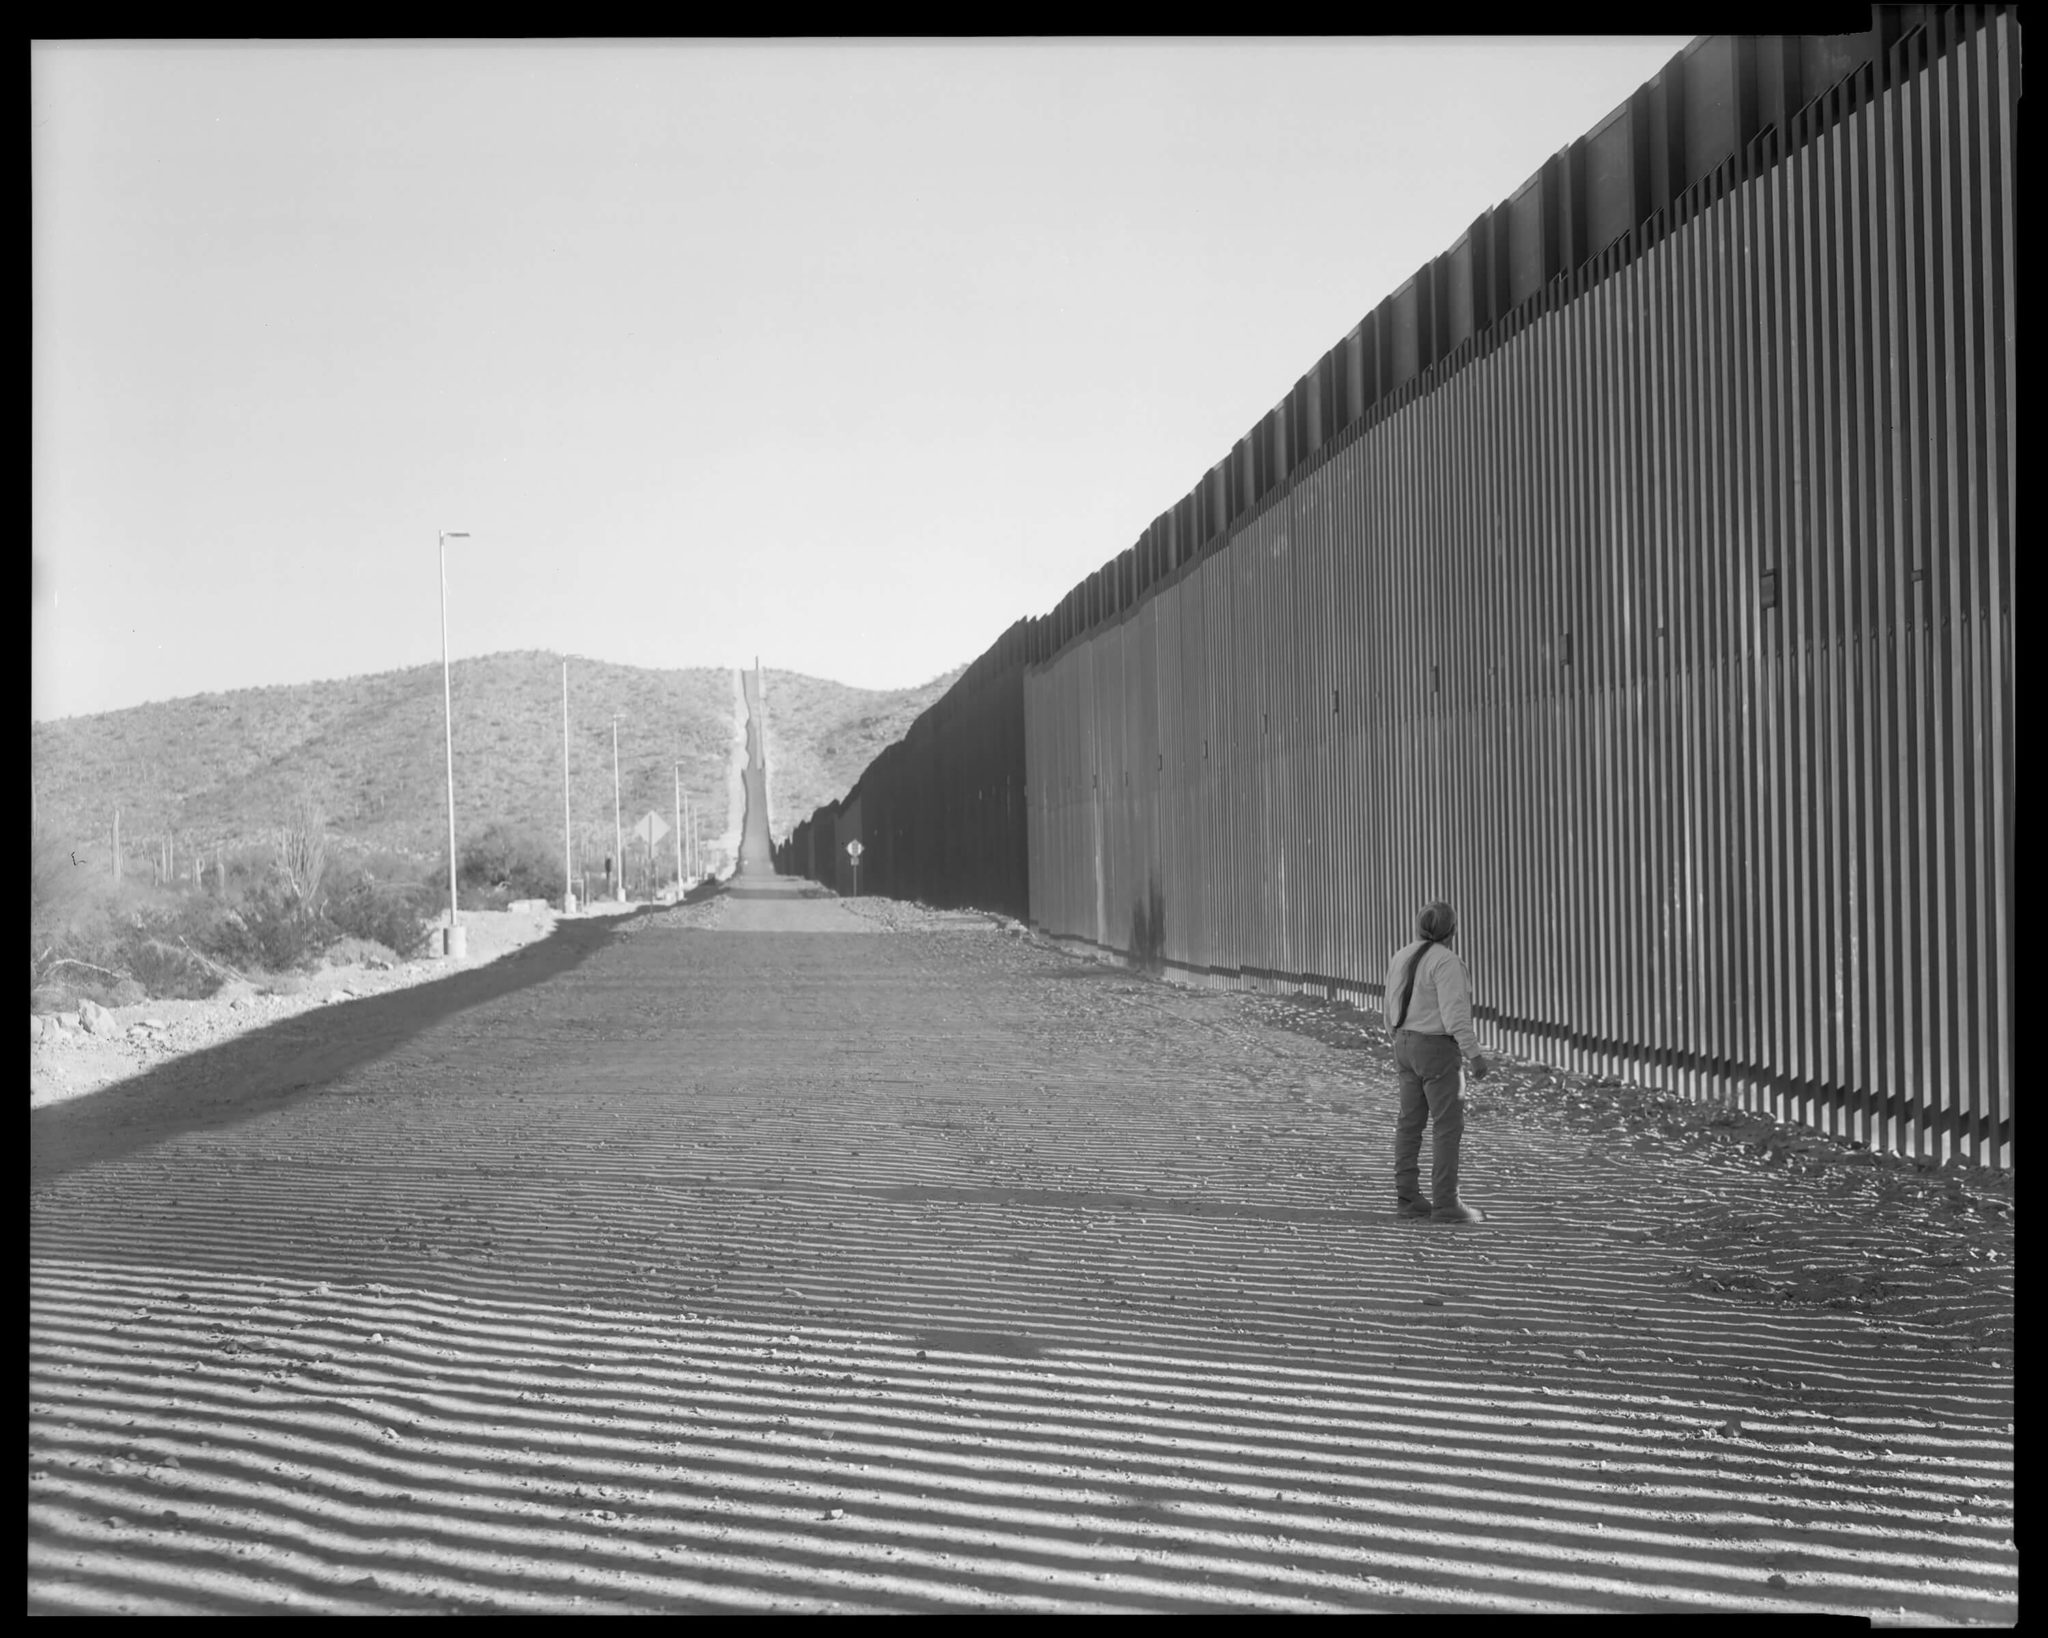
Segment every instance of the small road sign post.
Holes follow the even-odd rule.
[[[860,858],[863,851],[863,844],[857,838],[847,842],[846,851],[852,864],[853,878],[853,896],[859,896],[858,875]]]
[[[653,896],[654,848],[669,831],[669,824],[659,815],[651,810],[632,826],[631,834],[643,840],[646,846],[649,866],[649,895]]]

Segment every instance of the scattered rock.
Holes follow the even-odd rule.
[[[97,1037],[113,1035],[116,1025],[107,1010],[88,998],[81,998],[77,1014],[80,1027],[87,1033]]]

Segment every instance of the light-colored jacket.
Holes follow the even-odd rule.
[[[1472,1022],[1469,983],[1461,958],[1444,944],[1437,943],[1424,953],[1416,967],[1412,991],[1400,1028],[1421,1033],[1453,1036],[1466,1056],[1476,1055],[1480,1050]],[[1393,1029],[1402,971],[1409,956],[1422,941],[1417,940],[1396,951],[1388,969],[1383,1003],[1386,1026]]]

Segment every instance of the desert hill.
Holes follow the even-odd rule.
[[[943,695],[965,668],[957,668],[913,690],[882,693],[764,668],[765,749],[769,765],[769,817],[775,840],[780,843],[821,805],[844,796],[883,749],[902,738],[915,718]]]
[[[267,839],[301,790],[313,796],[334,834],[352,843],[427,858],[446,847],[441,667],[431,664],[340,680],[214,693],[32,725],[32,775],[37,825],[104,861],[118,804],[124,853],[132,862],[154,857],[163,837],[172,834],[180,862],[201,850]],[[647,669],[571,657],[569,661],[569,786],[578,847],[596,862],[613,848],[612,713],[619,713],[619,800],[626,827],[647,811],[673,815],[673,766],[681,763],[684,792],[698,809],[707,864],[728,863],[740,816],[729,812],[728,768],[736,727],[736,674],[727,668]],[[528,651],[457,661],[451,679],[458,831],[465,837],[496,820],[554,839],[563,833],[562,655]],[[900,737],[958,672],[910,690],[873,692],[771,668],[765,672],[775,829],[781,834],[821,803],[841,795],[881,747]]]

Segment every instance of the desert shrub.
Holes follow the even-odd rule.
[[[309,965],[340,933],[327,917],[308,915],[293,888],[273,876],[246,890],[209,930],[210,947],[204,952],[235,967],[281,972]]]
[[[187,945],[152,929],[140,929],[123,947],[124,964],[132,978],[150,998],[204,999],[216,993],[226,978],[219,968],[211,965]]]
[[[31,886],[40,896],[32,907],[31,1010],[67,1010],[84,998],[109,1006],[131,1005],[151,997],[201,998],[217,991],[223,976],[206,956],[235,930],[229,910],[212,896],[177,887],[109,883],[70,889],[67,903],[59,900],[65,889]]]
[[[322,885],[328,861],[328,840],[324,813],[310,793],[302,790],[294,795],[287,804],[284,821],[278,829],[275,865],[286,891],[308,916],[318,912]]]
[[[346,874],[366,874],[387,887],[408,886],[445,890],[446,879],[445,858],[441,861],[438,877],[433,872],[435,860],[369,844],[357,844],[338,856],[330,866],[330,871]]]
[[[270,876],[275,866],[275,849],[269,845],[244,843],[224,850],[224,860],[227,879],[224,895],[232,899],[253,888]]]
[[[75,1011],[82,1000],[89,1000],[108,1008],[130,1005],[146,997],[142,988],[131,976],[71,961],[65,961],[53,965],[44,981],[31,989],[31,1011]]]
[[[352,866],[331,872],[322,917],[337,935],[382,946],[400,959],[414,955],[425,938],[433,909],[431,890],[421,883],[380,881],[366,867]]]
[[[458,903],[461,908],[496,909],[515,899],[548,897],[560,889],[562,867],[558,846],[525,829],[496,821],[466,841],[460,851],[458,871]],[[445,855],[436,879],[446,880]]]
[[[73,859],[87,857],[60,835],[38,828],[31,836],[31,883],[29,907],[32,991],[43,978],[60,970],[55,964],[66,961],[81,961],[104,966],[119,890],[107,872],[104,856],[74,865]]]
[[[86,867],[73,865],[74,851],[57,835],[39,828],[31,836],[31,884],[29,900],[31,936],[53,938],[87,901]]]
[[[155,892],[148,900],[130,904],[115,929],[109,952],[113,962],[144,985],[152,996],[200,999],[215,992],[227,975],[218,965],[248,953],[240,917],[211,892]]]
[[[69,1011],[83,998],[108,1006],[129,1005],[146,998],[146,981],[137,975],[131,949],[144,922],[178,900],[177,892],[143,883],[114,883],[103,851],[93,855],[51,832],[39,830],[31,838],[30,935],[32,1008]]]

